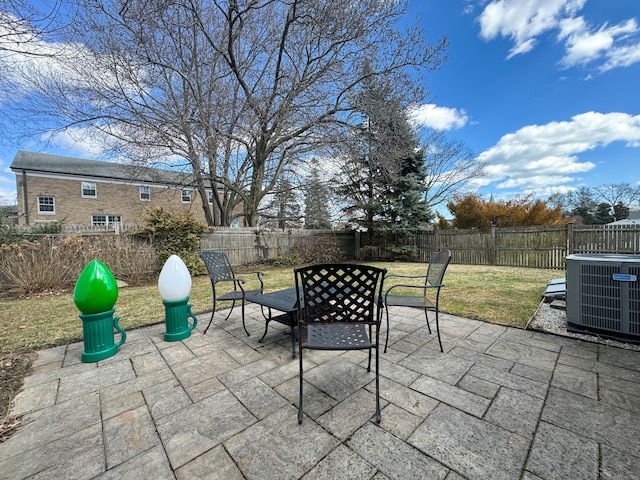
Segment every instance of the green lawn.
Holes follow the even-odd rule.
[[[537,307],[546,284],[550,279],[564,275],[563,271],[504,267],[457,265],[450,265],[444,280],[445,286],[441,295],[441,310],[457,315],[500,324],[524,327]],[[82,324],[72,298],[72,291],[59,294],[42,295],[16,300],[0,300],[0,355],[13,350],[38,348],[71,342],[82,338]],[[146,286],[121,288],[116,306],[116,314],[122,317],[120,324],[125,329],[161,322],[164,318],[164,309],[155,283]],[[211,289],[208,276],[194,277],[190,298],[195,313],[211,310]],[[269,291],[293,286],[293,276],[291,267],[264,268],[265,289]],[[425,273],[425,265],[413,263],[374,263],[385,268],[391,273],[414,275]]]

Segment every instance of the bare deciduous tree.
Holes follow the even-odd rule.
[[[593,187],[593,191],[599,199],[609,204],[612,209],[617,205],[621,205],[628,207],[637,204],[640,200],[640,186],[632,186],[627,183],[620,183],[616,184],[607,184],[595,187]]]
[[[401,85],[420,81],[409,68],[425,71],[435,68],[445,59],[446,37],[428,45],[418,27],[399,32],[398,21],[406,11],[406,1],[364,0],[136,0],[109,2],[84,0],[76,20],[77,30],[72,38],[78,46],[74,60],[64,62],[64,69],[33,79],[35,109],[46,101],[60,126],[90,125],[111,138],[113,147],[147,163],[158,158],[183,159],[198,183],[197,187],[209,225],[228,224],[234,207],[242,201],[248,225],[256,225],[259,203],[274,187],[283,169],[311,152],[344,137],[354,94],[368,78],[383,78]],[[213,199],[218,208],[210,208],[206,188],[214,188]]]
[[[427,202],[431,208],[446,202],[468,185],[471,180],[484,175],[484,164],[475,157],[472,152],[463,142],[449,139],[440,131],[431,131],[423,138],[421,146],[425,152],[425,164],[427,175],[425,180],[427,187]]]

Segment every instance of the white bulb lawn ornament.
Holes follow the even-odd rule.
[[[158,281],[158,288],[162,297],[165,308],[165,314],[166,332],[164,336],[165,341],[169,342],[182,340],[189,337],[192,330],[197,326],[197,319],[193,314],[191,310],[193,304],[188,304],[190,290],[192,285],[191,277],[188,269],[180,257],[176,255],[171,255],[165,263],[161,271]],[[188,325],[188,317],[193,318],[193,325]]]

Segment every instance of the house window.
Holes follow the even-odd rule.
[[[143,201],[150,201],[150,187],[148,186],[140,186],[140,200]]]
[[[38,214],[55,214],[55,200],[53,196],[37,196],[38,206]]]
[[[192,191],[189,189],[183,189],[181,195],[183,204],[184,203],[191,203],[191,199]]]
[[[113,227],[117,224],[122,225],[122,217],[119,215],[91,215],[91,222],[92,226],[97,227],[102,227],[109,228]]]
[[[213,193],[214,192],[210,191],[208,193],[208,202],[209,204],[213,204]]]
[[[85,198],[96,198],[97,196],[96,183],[94,182],[81,182],[82,188],[82,197]]]

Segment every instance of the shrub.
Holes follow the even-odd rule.
[[[8,279],[11,285],[16,286],[25,294],[59,289],[74,283],[78,262],[76,256],[67,249],[54,246],[51,238],[45,238],[37,242],[32,242],[25,240],[18,243],[2,245],[2,251],[0,255],[0,269],[4,277]]]
[[[4,222],[0,222],[0,245],[5,244],[19,243],[23,240],[32,241],[36,241],[48,235],[59,234],[62,232],[62,228],[64,224],[64,220],[60,220],[44,224],[38,224],[26,229],[18,228],[13,225],[9,225]]]
[[[344,253],[337,238],[332,235],[315,235],[301,239],[295,243],[289,255],[294,256],[299,260],[296,264],[305,264],[332,263],[344,260]]]
[[[158,273],[161,265],[155,248],[150,244],[142,239],[126,235],[113,235],[93,237],[90,241],[75,235],[62,238],[61,243],[71,246],[72,243],[78,242],[78,237],[84,244],[82,250],[83,263],[82,268],[92,259],[96,258],[103,262],[111,271],[116,278],[132,285],[138,285],[146,283]]]
[[[54,237],[45,237],[38,241],[23,240],[16,243],[2,245],[0,249],[0,281],[10,288],[18,288],[22,294],[28,294],[69,288],[74,285],[82,270],[90,260],[97,258],[107,265],[117,279],[123,280],[133,285],[147,283],[159,270],[158,254],[151,245],[138,239],[125,236],[109,236],[86,237],[79,235],[61,236],[57,241]]]
[[[147,210],[145,217],[145,226],[133,233],[137,237],[146,239],[157,248],[159,264],[163,264],[171,254],[179,255],[193,275],[206,273],[205,268],[199,257],[200,245],[199,235],[207,228],[188,213],[182,213],[174,214],[166,211],[161,207]]]

